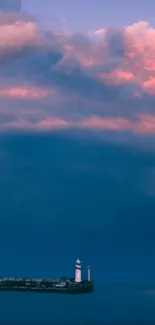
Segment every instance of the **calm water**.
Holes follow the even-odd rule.
[[[135,287],[107,286],[102,286],[101,288],[97,287],[94,294],[75,296],[49,294],[13,293],[5,293],[7,292],[0,293],[0,324],[97,324],[154,324],[155,322],[155,314],[154,310],[155,304],[155,294],[146,288],[139,289]]]
[[[86,267],[90,262],[92,270],[91,274],[96,283],[94,294],[78,296],[47,295],[23,293],[0,293],[0,324],[85,324],[89,323],[98,324],[155,324],[155,295],[145,287],[148,283],[155,284],[155,204],[154,193],[155,175],[154,171],[155,163],[155,154],[141,151],[136,148],[129,148],[97,142],[62,137],[54,136],[12,136],[1,138],[0,143],[0,224],[1,229],[0,240],[0,276],[35,277],[45,277],[74,276],[74,267],[75,261],[78,257],[82,260],[83,271],[82,275],[86,278]],[[104,286],[105,283],[142,283],[144,288],[138,289],[133,287]]]

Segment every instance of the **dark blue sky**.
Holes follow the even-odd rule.
[[[93,276],[98,283],[117,281],[155,283],[154,275],[155,271],[155,239],[154,235],[155,223],[155,206],[153,186],[155,159],[155,153],[141,150],[133,146],[125,146],[107,143],[85,135],[78,137],[65,133],[47,135],[9,135],[1,136],[0,145],[0,189],[1,223],[0,249],[1,263],[1,275],[41,276],[74,275],[74,261],[78,256],[82,259],[85,269],[87,262],[92,265]]]

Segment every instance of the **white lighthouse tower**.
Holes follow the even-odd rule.
[[[80,283],[81,281],[81,262],[78,258],[76,261],[75,270],[75,282]]]

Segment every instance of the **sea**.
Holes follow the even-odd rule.
[[[14,293],[4,292],[0,293],[0,324],[37,324],[79,324],[77,325],[92,324],[96,325],[103,324],[151,324],[155,324],[155,314],[154,310],[155,302],[155,292],[149,288],[146,288],[122,285],[107,285],[103,286],[96,286],[94,293],[90,294],[70,296],[71,295],[55,294],[22,293],[18,292]]]
[[[78,137],[65,134],[28,135],[20,134],[1,135],[0,142],[0,277],[30,277],[35,278],[74,277],[76,259],[80,258],[82,265],[82,277],[87,279],[87,265],[91,264],[91,277],[94,281],[94,293],[82,295],[41,294],[37,293],[5,292],[0,292],[0,324],[32,324],[78,324],[82,325],[91,324],[97,325],[102,324],[155,324],[155,196],[155,155],[154,151],[133,145],[113,143],[84,136]]]

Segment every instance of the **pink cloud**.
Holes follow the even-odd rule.
[[[72,124],[69,121],[58,118],[51,117],[47,117],[47,118],[36,123],[36,128],[40,130],[59,129],[57,128],[63,129],[68,127]]]
[[[102,72],[102,69],[100,72],[93,70],[94,75],[100,79],[105,83],[112,85],[120,85],[124,83],[133,82],[140,86],[142,90],[150,95],[154,95],[155,93],[154,87],[155,83],[154,81],[155,75],[155,29],[151,27],[147,21],[141,21],[129,26],[124,28],[122,32],[123,41],[124,43],[125,55],[120,58],[118,65],[109,71],[111,72]],[[75,45],[74,46],[71,44],[64,47],[66,51],[72,52],[84,67],[94,67],[100,64],[105,64],[110,61],[109,47],[108,42],[106,38],[107,30],[106,28],[102,28],[96,31],[92,34],[97,37],[96,41],[92,40],[90,48],[80,48]],[[104,38],[98,38],[99,35],[104,35]]]
[[[155,55],[154,57],[155,49],[155,29],[150,26],[148,22],[144,21],[140,21],[130,26],[124,28],[123,33],[123,39],[125,50],[125,55],[116,67],[109,72],[93,72],[94,75],[110,85],[114,84],[117,85],[133,81],[139,85],[144,91],[151,95],[154,95],[154,83],[153,78],[155,78]],[[91,39],[89,45],[82,47],[77,43],[75,41],[73,45],[71,34],[61,33],[54,33],[57,38],[57,42],[62,45],[65,53],[72,53],[82,65],[87,68],[95,66],[99,64],[106,64],[107,60],[109,60],[109,53],[108,42],[106,37],[107,29],[103,27],[93,32],[93,35],[97,37],[96,41]],[[52,38],[50,43],[50,39],[47,41],[39,29],[38,25],[34,22],[29,21],[27,22],[21,20],[15,21],[11,24],[7,23],[0,25],[0,50],[2,54],[11,50],[11,49],[18,50],[22,48],[26,45],[40,44],[40,42],[45,45],[52,45]],[[104,38],[98,38],[99,35],[104,35]]]
[[[102,118],[97,116],[93,116],[89,118],[78,121],[69,120],[58,117],[49,116],[39,120],[40,121],[33,122],[27,119],[21,118],[8,122],[0,123],[0,129],[1,131],[13,129],[23,131],[27,130],[36,131],[40,131],[45,132],[45,131],[61,129],[72,128],[79,130],[80,129],[87,129],[107,131],[123,132],[128,131],[136,134],[143,135],[155,134],[155,115],[139,114],[136,121],[131,121],[125,118],[121,117],[110,117]]]
[[[37,87],[15,87],[17,88],[0,89],[0,97],[10,97],[18,99],[31,100],[36,100],[44,98],[48,96],[48,95],[53,93],[54,95],[55,91],[53,90],[48,90]]]
[[[112,118],[106,117],[108,118],[101,118],[97,116],[92,116],[91,118],[83,120],[81,123],[81,126],[85,128],[99,129],[108,130],[118,131],[121,130],[130,130],[132,127],[132,125],[130,121],[124,118],[120,117],[116,118],[117,117]]]
[[[97,30],[94,32],[94,35],[105,35],[106,33],[106,28],[102,28]]]
[[[155,76],[155,29],[150,26],[148,22],[144,21],[135,23],[131,26],[124,28],[123,35],[125,50],[125,56],[123,56],[121,61],[117,67],[109,73],[99,75],[104,81],[110,84],[121,84],[134,81],[134,83],[137,83],[144,91],[150,95],[155,95],[155,84],[154,80]]]
[[[2,103],[0,111],[0,120],[9,120],[9,104],[12,122],[0,122],[0,129],[27,129],[44,131],[60,128],[90,129],[108,131],[127,131],[140,134],[155,134],[155,116],[148,113],[148,106],[146,102],[142,109],[139,104],[143,105],[142,98],[147,98],[155,96],[155,30],[146,22],[139,22],[125,28],[121,31],[108,31],[104,27],[86,35],[61,32],[57,33],[51,31],[47,33],[40,30],[36,22],[24,21],[19,19],[13,20],[12,23],[6,22],[0,24],[0,59],[9,56],[9,63],[2,66],[0,93],[0,99]],[[122,95],[124,89],[128,91],[129,87],[121,87],[125,84],[131,84],[132,100],[132,108]],[[17,104],[18,99],[23,100],[23,108],[21,112]],[[41,106],[43,98],[47,98],[46,105]],[[88,109],[92,116],[88,119]],[[137,102],[139,115],[136,113]],[[37,99],[41,102],[39,109]],[[147,114],[139,114],[146,110]],[[117,95],[120,89],[121,96]],[[79,123],[78,116],[82,117]],[[101,118],[98,113],[105,116]],[[52,96],[57,93],[60,96]],[[29,100],[28,105],[24,101]],[[132,116],[131,120],[126,116]],[[12,100],[7,103],[8,98]],[[10,109],[12,104],[14,110]],[[18,69],[18,59],[20,68]],[[148,96],[143,96],[146,92]],[[127,109],[132,111],[127,113]],[[151,113],[153,109],[151,105]]]
[[[92,116],[92,117],[81,122],[81,126],[85,128],[98,129],[102,130],[117,131],[128,131],[139,134],[155,134],[155,115],[143,114],[138,114],[137,117],[136,121],[131,121],[122,117],[114,117],[116,118],[111,117],[105,118],[101,118],[96,116]]]
[[[101,73],[98,75],[102,81],[103,79],[105,83],[106,81],[106,84],[120,85],[126,82],[133,81],[135,80],[135,76],[131,72],[125,71],[119,69],[115,69],[109,73]]]
[[[85,128],[114,131],[128,131],[139,134],[155,134],[155,115],[143,114],[138,114],[137,117],[136,121],[131,121],[122,117],[115,117],[101,118],[96,116],[92,116],[91,118],[84,120],[81,122],[81,126]]]
[[[86,57],[85,54],[81,53],[83,52],[78,52],[76,55],[77,59],[81,62],[84,67],[89,67],[94,65],[100,62],[101,61],[97,58],[90,55],[89,57]]]
[[[22,48],[26,45],[32,45],[38,41],[39,34],[37,33],[39,32],[37,24],[35,22],[15,21],[15,22],[11,24],[7,23],[3,24],[0,25],[0,50],[3,54],[2,50],[4,50],[4,52],[6,52],[12,49],[12,48],[18,50]]]
[[[64,120],[59,118],[60,117],[45,117],[47,118],[34,122],[33,122],[28,119],[27,120],[23,118],[17,118],[17,119],[10,122],[0,123],[0,130],[2,131],[15,130],[26,131],[24,130],[39,131],[44,131],[60,129],[64,129],[70,126],[72,124],[69,122]]]
[[[139,22],[130,26],[125,29],[124,33],[124,37],[126,49],[126,58],[127,56],[126,62],[122,63],[125,65],[130,64],[130,71],[134,76],[137,80],[141,86],[147,93],[152,94],[153,80],[155,76],[155,29],[150,26],[148,22],[144,21],[143,22]]]
[[[150,79],[149,79],[144,82],[143,82],[142,86],[143,90],[149,94],[150,95],[155,95],[155,77],[150,77]]]
[[[78,48],[75,46],[69,44],[65,44],[63,47],[66,52],[71,53],[75,56],[80,63],[85,67],[90,67],[97,64],[101,61],[99,57],[93,53],[89,52],[89,54],[84,52],[83,50]]]
[[[133,81],[139,85],[146,92],[152,96],[154,93],[154,83],[153,78],[155,78],[155,29],[150,26],[148,22],[144,21],[140,21],[130,26],[124,28],[123,33],[123,40],[125,48],[125,55],[116,67],[109,72],[94,72],[95,76],[99,78],[104,82],[117,85]],[[106,37],[107,29],[103,27],[93,32],[93,35],[97,37],[97,41],[91,39],[89,45],[82,47],[74,41],[73,45],[71,34],[61,33],[54,33],[57,38],[57,42],[62,45],[65,53],[69,52],[77,58],[83,66],[87,68],[95,66],[99,64],[106,64],[107,60],[109,60],[109,53],[108,42]],[[7,23],[0,25],[0,47],[1,55],[11,50],[19,50],[26,45],[42,44],[47,44],[47,40],[43,37],[43,33],[39,29],[38,25],[34,22],[30,21],[26,22],[22,20],[15,21],[11,24]],[[104,38],[98,39],[98,35],[104,35]],[[50,43],[50,38],[48,44],[52,46],[52,38]]]
[[[139,133],[140,134],[155,134],[155,115],[145,114],[139,114],[138,117],[139,120],[135,123],[135,132]]]

